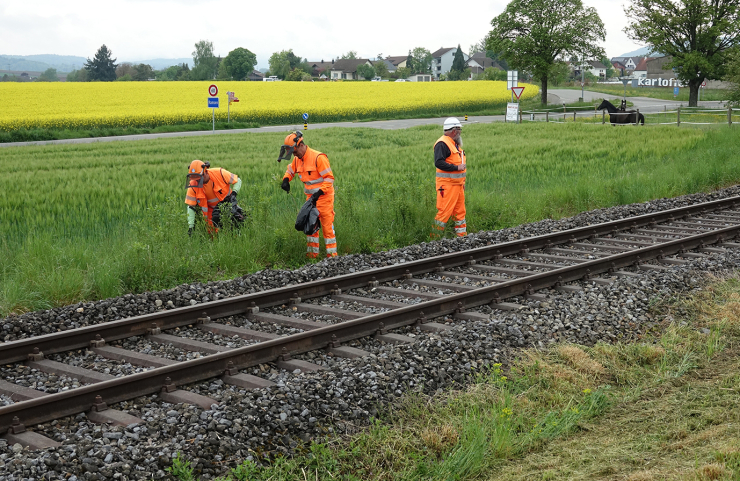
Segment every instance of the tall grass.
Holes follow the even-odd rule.
[[[286,165],[275,162],[284,132],[112,143],[26,147],[1,149],[0,247],[7,255],[0,257],[0,313],[5,314],[133,292],[170,287],[187,281],[229,278],[267,267],[294,267],[304,263],[305,237],[293,229],[296,212],[305,199],[296,180],[289,196],[278,187]],[[463,138],[470,159],[466,195],[468,231],[496,229],[545,218],[559,218],[590,209],[714,189],[735,183],[740,177],[736,156],[740,138],[728,128],[711,131],[670,127],[604,129],[581,125],[475,124],[464,126]],[[306,132],[307,144],[328,154],[336,179],[335,226],[340,254],[373,252],[426,241],[435,211],[434,171],[432,145],[441,134],[439,126],[425,126],[405,130],[333,129]],[[193,237],[188,239],[183,199],[186,166],[195,157],[225,168],[244,178],[239,200],[251,215],[241,231],[224,231],[211,240],[200,221]]]

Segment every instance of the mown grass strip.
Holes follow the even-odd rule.
[[[740,279],[733,277],[723,281],[719,280],[687,300],[663,299],[653,305],[653,314],[665,320],[665,330],[634,344],[598,344],[592,347],[558,344],[546,350],[524,350],[505,375],[500,365],[494,365],[468,388],[431,397],[413,393],[359,435],[310,446],[308,454],[291,459],[279,458],[264,466],[247,460],[222,479],[264,481],[303,479],[330,480],[522,480],[663,479],[740,480],[740,408],[737,401],[740,390]],[[179,479],[198,479],[189,466]],[[178,457],[178,473],[186,461]]]
[[[266,267],[295,267],[304,263],[305,238],[293,229],[295,215],[304,199],[297,184],[288,196],[279,187],[286,164],[274,162],[285,134],[262,133],[78,145],[37,146],[0,149],[1,189],[8,194],[0,199],[0,247],[7,254],[0,258],[0,313],[18,312],[135,292],[163,289],[187,282],[231,278]],[[740,137],[731,129],[619,128],[577,125],[509,124],[466,124],[463,136],[469,160],[466,195],[468,232],[501,228],[547,218],[556,219],[592,209],[716,189],[738,183],[740,167],[736,160]],[[307,131],[307,144],[328,154],[336,179],[335,225],[340,254],[375,252],[426,241],[435,212],[434,172],[432,146],[441,134],[441,127],[433,125],[397,131],[340,128]],[[239,201],[251,215],[241,231],[226,230],[212,241],[200,222],[193,237],[188,239],[183,201],[186,165],[195,157],[237,173],[244,181]]]

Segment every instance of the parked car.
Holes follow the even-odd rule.
[[[410,82],[410,80],[406,79],[399,79],[395,80],[395,82]]]
[[[280,81],[280,79],[276,76],[268,76],[270,77],[263,78],[263,81],[267,82]]]

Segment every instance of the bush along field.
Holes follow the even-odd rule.
[[[0,197],[0,246],[6,254],[0,258],[0,314],[27,311],[134,292],[162,289],[189,282],[231,278],[261,269],[297,267],[305,262],[305,236],[294,230],[295,215],[305,199],[296,179],[288,196],[279,186],[287,164],[275,162],[285,133],[263,133],[72,145],[0,148],[0,187],[7,195]],[[740,165],[736,161],[740,138],[732,129],[617,128],[582,125],[506,124],[466,124],[462,135],[469,158],[466,194],[468,232],[501,228],[546,218],[559,218],[590,209],[716,189],[740,180]],[[328,154],[336,179],[335,225],[340,255],[373,252],[427,241],[435,211],[433,144],[441,134],[441,126],[426,126],[403,130],[327,129],[306,132],[307,144]],[[193,236],[188,238],[184,200],[187,164],[197,158],[236,173],[244,180],[238,201],[250,214],[241,230],[225,230],[212,240],[200,221]]]

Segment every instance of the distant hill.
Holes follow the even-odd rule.
[[[55,68],[59,73],[63,73],[82,68],[88,58],[76,56],[66,56],[50,54],[44,54],[40,55],[30,55],[26,56],[12,55],[0,55],[0,70],[8,70],[16,72],[42,72],[49,68]],[[127,62],[136,65],[142,63],[151,65],[154,70],[160,70],[175,65],[187,63],[192,67],[193,60],[190,56],[189,58],[160,59],[142,60],[128,60],[118,59],[117,63]]]
[[[644,47],[634,51],[622,54],[620,57],[636,57],[649,56],[651,52],[651,47]]]

